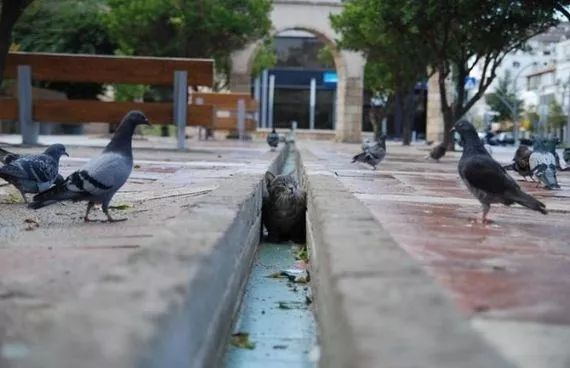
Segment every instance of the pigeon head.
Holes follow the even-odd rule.
[[[146,125],[150,126],[151,125],[149,121],[145,115],[141,111],[133,110],[128,113],[123,119],[121,123],[121,125],[125,124],[134,126],[135,127],[139,125]]]
[[[533,143],[533,149],[538,152],[548,152],[550,147],[549,141],[543,138],[539,137],[540,138],[536,138]]]
[[[132,156],[132,137],[137,126],[142,125],[150,125],[149,121],[143,113],[139,111],[133,110],[128,113],[122,120],[111,141],[106,148],[104,152],[122,152],[125,154]]]
[[[48,147],[44,152],[45,154],[50,156],[57,160],[63,155],[69,157],[69,156],[64,145],[60,144],[53,144]]]
[[[473,152],[480,153],[488,153],[485,149],[483,144],[480,139],[475,128],[471,123],[466,120],[459,120],[454,126],[451,130],[451,132],[457,132],[461,136],[461,140],[463,144],[464,149],[464,153],[468,152],[469,153]]]

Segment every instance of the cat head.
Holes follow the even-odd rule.
[[[268,171],[265,175],[266,186],[270,196],[279,199],[290,199],[298,197],[301,195],[301,191],[297,182],[294,177],[290,174],[284,175],[275,175]]]

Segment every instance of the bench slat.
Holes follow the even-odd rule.
[[[32,79],[42,81],[51,81],[136,84],[163,85],[173,85],[174,71],[188,71],[188,86],[205,86],[212,87],[214,78],[214,62],[210,59],[195,59],[117,56],[66,54],[36,53],[15,52],[9,54],[6,61],[5,78],[17,78],[17,65],[31,65]]]
[[[33,107],[33,119],[42,122],[51,122],[72,124],[77,123],[95,122],[118,123],[124,117],[125,113],[131,110],[142,110],[153,124],[163,125],[172,124],[173,116],[173,110],[172,103],[164,102],[160,103],[114,102],[91,101],[85,100],[34,100]],[[194,126],[209,126],[213,125],[214,107],[210,105],[188,105],[187,124]],[[18,120],[17,99],[0,99],[0,119],[13,120]]]
[[[192,103],[198,103],[200,100],[204,104],[214,105],[217,108],[222,109],[233,110],[237,109],[238,100],[243,99],[245,102],[247,111],[257,111],[258,107],[257,101],[256,101],[247,93],[213,93],[195,92],[191,94],[191,99]]]

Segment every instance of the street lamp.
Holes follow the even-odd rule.
[[[570,92],[568,95],[567,116],[567,121],[566,125],[564,141],[566,145],[570,144]],[[566,96],[565,97],[568,87],[570,87],[570,77],[569,75],[567,81],[563,84],[564,91],[562,100],[564,105],[564,103]]]
[[[538,65],[538,62],[533,62],[521,68],[514,78],[513,81],[513,90],[515,98],[512,106],[511,107],[511,112],[513,120],[513,137],[516,143],[519,139],[519,130],[518,111],[517,84],[517,80],[523,71],[529,67]],[[520,65],[518,62],[514,62],[512,66]],[[507,101],[503,101],[504,103]],[[511,104],[507,104],[507,106],[509,105]]]

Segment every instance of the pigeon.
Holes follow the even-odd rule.
[[[570,148],[565,148],[563,151],[563,158],[566,163],[569,163],[570,161]]]
[[[444,156],[447,150],[447,148],[446,144],[442,142],[439,145],[435,146],[425,158],[426,159],[430,158],[438,162],[440,158]]]
[[[280,139],[279,135],[276,131],[274,127],[273,126],[272,132],[269,134],[268,135],[266,140],[272,151],[273,151],[277,148],[280,141]]]
[[[0,148],[0,162],[4,164],[7,164],[17,159],[18,158],[22,157],[22,155],[16,154],[8,151],[4,149]]]
[[[109,143],[100,155],[92,159],[82,167],[67,177],[64,182],[47,191],[34,196],[34,201],[28,206],[33,209],[38,209],[60,201],[70,200],[75,202],[80,201],[88,201],[87,208],[84,218],[85,222],[90,222],[89,214],[92,208],[97,203],[101,203],[103,211],[109,222],[123,221],[127,219],[113,219],[109,213],[109,204],[114,195],[126,182],[133,168],[132,139],[135,128],[140,124],[150,125],[148,120],[141,111],[130,111],[122,120]]]
[[[0,159],[4,164],[0,169],[0,177],[17,188],[26,204],[28,201],[25,195],[27,193],[40,193],[49,189],[53,185],[64,180],[58,173],[59,169],[59,162],[62,155],[68,156],[65,147],[61,144],[54,144],[50,146],[41,154],[20,155],[3,150],[0,153],[1,157]]]
[[[549,189],[560,188],[560,187],[557,181],[556,172],[556,160],[555,156],[551,151],[551,141],[544,139],[535,139],[534,144],[534,149],[530,156],[529,161],[530,168],[534,176],[536,176],[539,181],[538,185],[544,184],[545,189]]]
[[[385,145],[386,136],[384,135],[372,142],[367,141],[363,143],[362,148],[363,152],[358,154],[353,157],[352,163],[357,162],[362,162],[371,165],[375,171],[377,166],[384,158],[386,154],[386,143]]]
[[[512,161],[513,163],[503,167],[507,170],[514,170],[526,180],[527,177],[530,177],[534,181],[533,177],[533,173],[530,168],[529,159],[532,153],[532,151],[528,146],[521,144],[516,151]]]
[[[481,202],[483,211],[482,222],[487,223],[489,222],[486,217],[490,209],[491,203],[501,203],[508,206],[514,203],[517,203],[531,209],[547,214],[546,206],[538,200],[522,191],[518,184],[508,175],[503,167],[491,157],[482,144],[473,125],[465,120],[461,120],[455,124],[453,129],[460,134],[463,142],[463,152],[458,164],[458,170],[460,176],[472,194]]]
[[[565,161],[564,157],[561,158],[558,154],[556,150],[556,146],[560,143],[560,139],[558,137],[554,137],[554,138],[549,139],[544,142],[546,149],[554,155],[556,164],[556,168],[559,170],[564,171],[568,169],[566,159]]]

